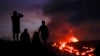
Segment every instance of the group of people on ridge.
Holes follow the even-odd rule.
[[[13,35],[13,39],[14,41],[18,41],[19,37],[20,29],[20,18],[24,17],[22,16],[24,15],[17,12],[18,11],[13,11],[13,15],[11,17],[12,23]],[[32,42],[33,43],[37,41],[39,42],[40,39],[38,38],[41,37],[44,42],[43,44],[45,47],[48,37],[49,37],[49,33],[48,28],[45,24],[45,21],[43,19],[42,24],[39,28],[38,32],[34,32]],[[28,32],[28,29],[24,29],[24,31],[25,32],[21,33],[20,38],[21,42],[26,44],[29,43],[30,43],[30,36]]]

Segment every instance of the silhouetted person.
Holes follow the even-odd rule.
[[[38,33],[42,32],[41,33],[41,38],[42,38],[44,42],[43,44],[45,47],[48,37],[49,37],[49,33],[48,28],[45,24],[45,21],[42,21],[42,24],[39,29]]]
[[[34,48],[38,48],[38,50],[41,46],[41,43],[38,32],[34,32],[32,40],[32,44]]]
[[[30,44],[30,36],[27,29],[24,29],[24,31],[21,35],[20,38],[22,46],[23,45],[25,45],[25,46]]]
[[[43,52],[42,48],[43,50],[42,45],[42,44],[40,40],[38,32],[34,32],[32,40],[32,47],[34,54],[34,55],[38,56],[41,55],[42,51]]]
[[[13,38],[15,42],[15,40],[18,41],[19,34],[20,32],[20,18],[24,16],[23,15],[15,11],[13,11],[13,16],[11,16],[12,24],[13,34]]]

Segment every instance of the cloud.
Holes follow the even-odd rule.
[[[69,17],[67,16],[71,17],[69,19],[70,23],[77,25],[80,24],[84,17],[83,10],[84,10],[82,4],[81,6],[82,1],[80,2],[81,1],[72,2],[68,2],[68,0],[67,1],[65,0],[61,0],[55,1],[57,0],[51,0],[51,2],[50,2],[44,6],[43,11],[46,17],[47,16],[54,16],[56,14],[63,14],[65,18],[65,16]],[[66,20],[66,18],[63,19]],[[58,17],[59,17],[59,16],[58,15]],[[67,19],[68,19],[68,18],[67,17]]]
[[[96,40],[97,39],[99,38],[97,36],[99,36],[98,33],[98,31],[96,29],[100,27],[100,26],[95,26],[96,24],[100,24],[100,23],[96,23],[96,22],[100,22],[99,16],[95,16],[98,15],[97,10],[99,13],[98,9],[97,9],[95,9],[96,4],[97,2],[95,1],[96,3],[93,2],[94,0],[92,0],[92,2],[91,1],[89,2],[86,0],[82,1],[84,0],[80,1],[81,0],[74,1],[72,0],[72,3],[70,0],[70,2],[67,0],[68,1],[64,0],[53,0],[49,1],[49,3],[45,5],[43,9],[44,15],[50,18],[51,19],[51,23],[49,25],[48,23],[48,28],[49,26],[51,37],[50,35],[51,39],[55,40],[54,39],[58,41],[60,39],[65,39],[65,36],[68,35],[68,31],[71,29],[75,30],[75,33],[78,38],[79,36],[79,39],[83,39],[88,40],[86,39],[90,40],[88,39],[92,40],[95,38],[93,37],[97,37]],[[93,5],[93,8],[89,6],[92,5],[92,3],[95,3]],[[90,32],[90,29],[93,29],[93,33]],[[81,30],[83,31],[81,34]],[[99,8],[97,7],[96,7],[97,8]],[[90,38],[91,36],[91,39]]]

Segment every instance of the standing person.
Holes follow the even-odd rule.
[[[42,24],[39,29],[38,33],[40,34],[41,31],[41,38],[42,38],[44,42],[43,44],[45,47],[48,37],[49,37],[49,33],[48,28],[45,24],[45,21],[42,21]]]
[[[18,41],[18,39],[20,31],[20,18],[24,17],[23,16],[23,15],[15,11],[13,11],[13,16],[11,16],[12,24],[13,35],[13,39],[14,41]]]

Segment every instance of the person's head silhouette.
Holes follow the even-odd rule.
[[[43,19],[42,24],[43,25],[45,25],[45,21]]]
[[[13,15],[17,15],[17,11],[13,11]]]
[[[29,29],[24,29],[24,32],[27,32],[28,30]]]

